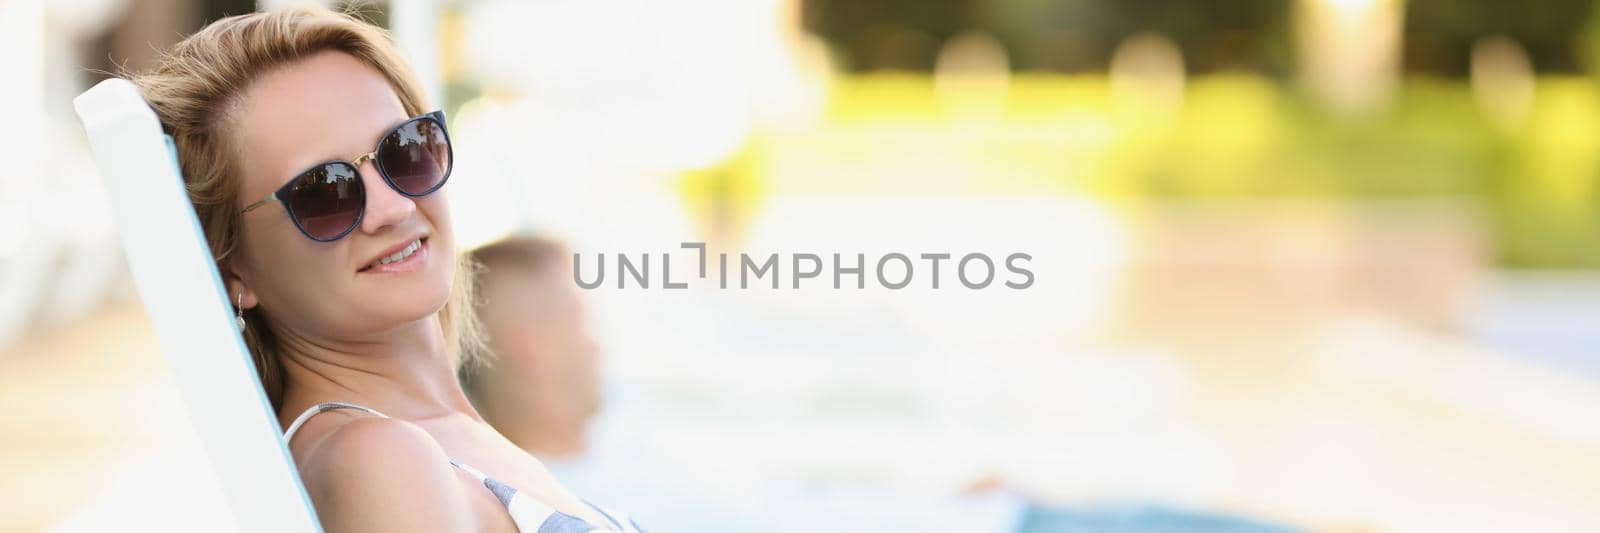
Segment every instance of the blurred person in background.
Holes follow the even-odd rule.
[[[490,355],[460,370],[462,386],[483,417],[506,437],[541,460],[564,483],[575,490],[649,516],[652,527],[667,531],[758,531],[771,529],[768,513],[741,509],[717,498],[705,473],[685,468],[683,459],[661,451],[640,429],[609,420],[600,411],[606,395],[600,373],[598,342],[591,333],[585,295],[574,282],[572,252],[559,241],[541,236],[518,235],[492,242],[467,253],[477,270],[474,305],[487,337]]]
[[[173,138],[190,197],[238,315],[239,324],[319,519],[327,531],[634,531],[638,528],[625,516],[586,502],[564,488],[538,460],[494,430],[472,407],[456,378],[456,367],[478,340],[469,305],[471,278],[457,265],[450,211],[442,190],[451,173],[453,152],[442,112],[431,112],[416,77],[383,30],[357,18],[309,6],[221,19],[179,43],[150,70],[132,78]]]
[[[475,304],[486,331],[493,360],[461,369],[463,387],[485,420],[518,446],[547,461],[572,460],[586,452],[588,423],[601,406],[597,346],[589,332],[582,297],[572,279],[565,249],[555,241],[538,237],[512,237],[480,247],[468,255],[480,268],[478,283],[481,292]]]

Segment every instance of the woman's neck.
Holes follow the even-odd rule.
[[[360,404],[402,419],[420,420],[460,413],[479,418],[462,391],[447,353],[442,333],[436,317],[430,317],[367,340],[357,341],[316,339],[288,334],[280,336],[279,356],[286,374],[282,416],[293,417],[301,410],[320,402],[341,401]]]

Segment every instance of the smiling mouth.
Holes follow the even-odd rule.
[[[382,258],[358,270],[358,272],[366,272],[374,268],[385,265],[403,262],[419,251],[426,243],[427,237],[412,241],[409,245],[397,252],[388,256]]]

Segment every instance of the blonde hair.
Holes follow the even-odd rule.
[[[235,112],[243,95],[254,81],[269,71],[325,51],[344,52],[384,75],[410,117],[430,111],[420,84],[384,30],[348,14],[317,7],[298,7],[223,18],[186,38],[163,55],[151,70],[130,76],[174,140],[187,190],[219,269],[233,256],[240,236],[239,153]],[[476,358],[484,346],[471,304],[475,267],[468,259],[459,259],[449,301],[438,313],[452,363],[459,366]],[[247,326],[244,338],[262,384],[275,410],[281,405],[285,377],[280,357],[281,345],[260,308],[244,312]]]

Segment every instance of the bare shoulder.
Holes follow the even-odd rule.
[[[334,533],[348,531],[468,531],[478,529],[470,504],[444,450],[422,429],[406,421],[366,416],[334,416],[330,413],[314,428],[308,420],[306,431],[296,437],[295,454],[302,478],[325,530]]]

